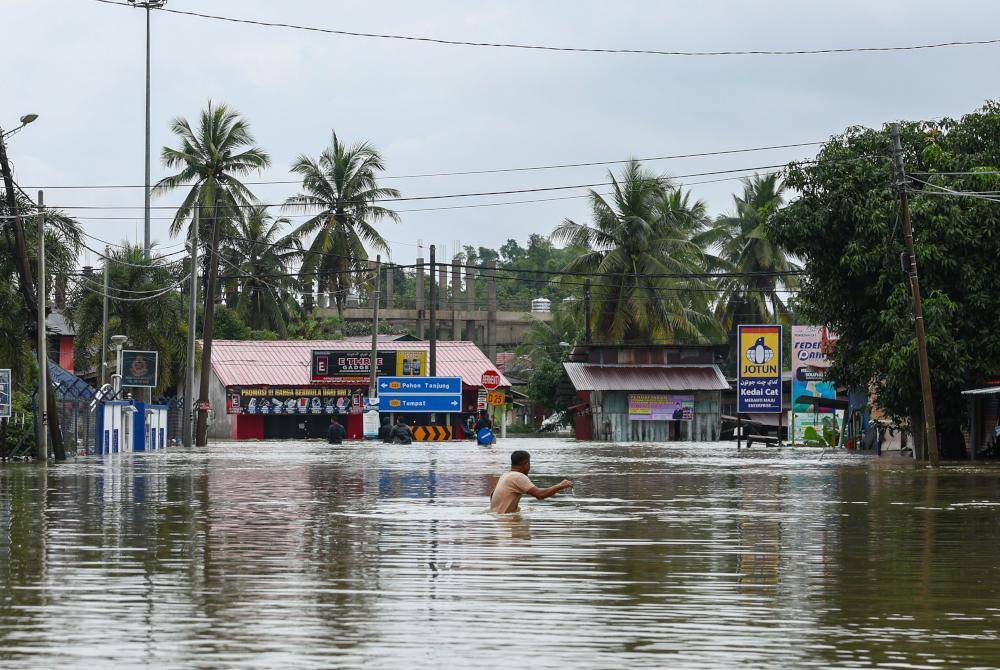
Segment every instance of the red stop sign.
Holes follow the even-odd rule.
[[[500,375],[496,370],[487,370],[482,374],[481,381],[482,387],[488,390],[496,389],[500,384],[501,380]]]

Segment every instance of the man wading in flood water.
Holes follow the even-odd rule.
[[[540,500],[550,497],[561,491],[574,486],[570,480],[565,480],[554,486],[542,489],[535,486],[527,476],[530,469],[530,454],[522,449],[511,453],[511,470],[500,477],[491,495],[491,512],[505,514],[519,511],[519,501],[522,495],[526,493],[531,495]]]

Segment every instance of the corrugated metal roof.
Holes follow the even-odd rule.
[[[212,370],[224,386],[311,386],[311,352],[315,349],[370,351],[370,343],[344,340],[309,340],[250,341],[217,340],[213,341]],[[461,377],[465,386],[480,386],[482,372],[496,368],[474,343],[465,341],[437,342],[437,376]],[[381,351],[429,351],[429,343],[425,341],[397,341],[393,342],[380,342],[379,347]],[[501,385],[510,387],[510,382],[501,374]]]
[[[661,365],[615,365],[566,362],[564,366],[574,387],[579,391],[674,391],[697,390],[728,390],[729,386],[718,367],[714,365],[665,366]]]

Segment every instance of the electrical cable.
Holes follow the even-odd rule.
[[[634,161],[641,163],[688,158],[706,157],[821,145],[827,143],[822,141],[804,142],[756,147],[637,158],[518,167],[508,168],[478,169],[461,171],[396,175],[379,175],[380,180],[404,179],[509,173],[624,164]],[[99,185],[80,185],[32,186],[27,188],[49,190],[76,189],[122,189],[145,188],[144,184],[101,184]],[[302,185],[302,179],[295,180],[277,180],[243,181],[243,185]],[[191,183],[181,183],[176,188],[195,186]]]
[[[159,7],[152,9],[167,13],[233,23],[275,28],[281,28],[351,37],[429,43],[438,45],[560,52],[697,57],[738,56],[781,56],[908,51],[952,47],[1000,44],[1000,39],[953,41],[897,46],[853,47],[813,49],[769,50],[683,51],[628,48],[603,48],[556,46],[524,43],[486,42],[447,39],[408,35],[362,32],[231,17]],[[129,7],[129,3],[112,0],[95,0],[100,3]]]
[[[406,196],[359,201],[365,204],[376,202],[403,202],[491,196],[541,192],[612,186],[614,181],[591,183],[493,191],[415,196]],[[786,168],[786,163],[761,166],[693,173],[665,178],[668,182],[673,179],[747,172]],[[144,206],[81,206],[57,205],[59,210],[142,210]],[[286,203],[258,203],[249,205],[227,204],[226,208],[244,209],[260,207],[280,207],[297,206]],[[174,206],[154,206],[150,209],[169,210],[178,208]],[[793,161],[799,164],[815,163],[815,160]],[[354,200],[344,200],[344,204],[352,204]]]

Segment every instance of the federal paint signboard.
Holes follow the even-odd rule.
[[[694,417],[695,396],[691,395],[642,394],[628,394],[628,415],[630,421],[691,421]]]
[[[312,350],[311,381],[317,383],[368,384],[371,372],[371,358],[370,351],[358,350]],[[427,352],[422,350],[400,350],[393,351],[378,351],[376,357],[376,376],[394,376],[419,377],[427,372]]]
[[[157,373],[158,353],[154,351],[121,351],[121,362],[122,386],[129,387],[155,388],[157,384]]]
[[[818,408],[809,403],[799,402],[799,398],[821,398],[832,399],[836,398],[836,386],[826,378],[826,371],[831,365],[828,352],[837,337],[823,326],[795,325],[792,329],[792,418],[791,423],[794,427],[794,439],[800,441],[804,439],[806,429],[811,425],[822,435],[823,419],[835,417],[840,413],[828,408]]]
[[[737,413],[780,413],[782,409],[782,390],[781,381],[782,359],[782,325],[750,325],[738,327],[738,358]]]
[[[10,418],[12,415],[12,377],[10,369],[0,369],[0,418]]]

